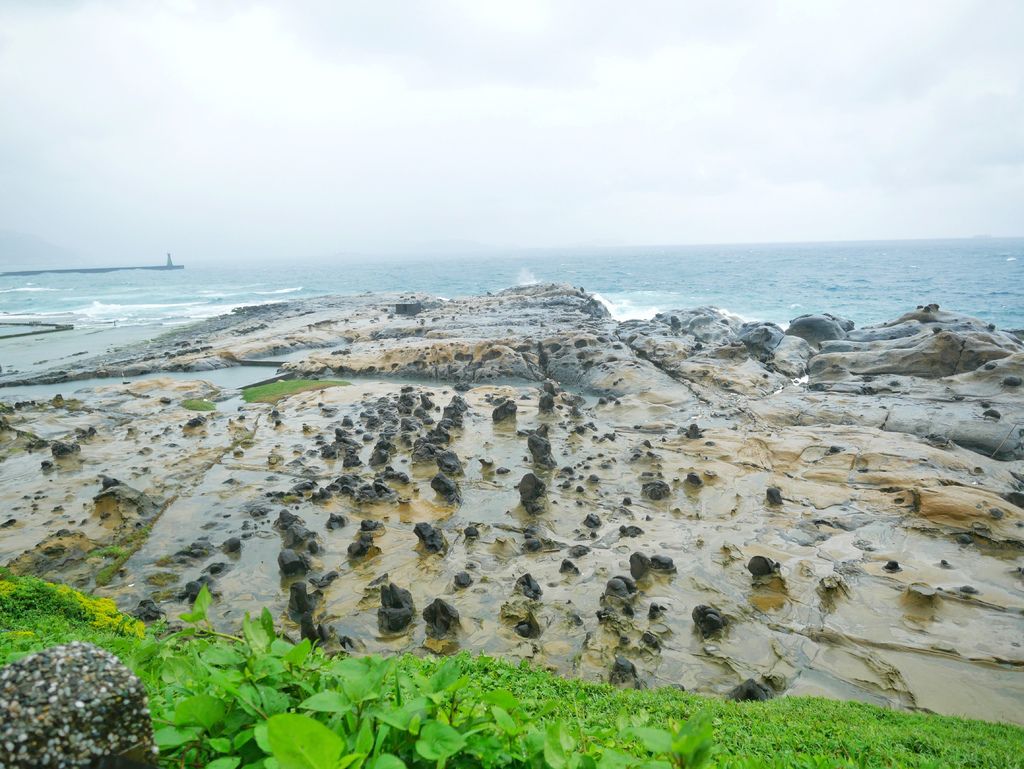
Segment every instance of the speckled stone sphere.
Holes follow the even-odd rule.
[[[40,767],[87,767],[103,756],[122,756],[141,763],[155,765],[157,756],[146,692],[140,680],[113,655],[95,646],[78,642],[51,648],[24,658],[0,669],[0,769],[26,769]]]

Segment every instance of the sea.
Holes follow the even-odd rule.
[[[617,320],[646,319],[661,311],[707,306],[722,308],[744,319],[773,321],[785,327],[789,320],[804,313],[830,312],[853,320],[858,327],[888,320],[928,302],[1012,329],[1024,329],[1024,238],[941,240],[579,248],[437,253],[426,255],[283,259],[278,263],[244,263],[174,257],[187,268],[179,271],[127,271],[97,274],[53,274],[0,277],[0,376],[46,368],[71,357],[151,337],[168,328],[229,312],[234,308],[326,294],[417,291],[449,299],[542,282],[568,283],[596,294]],[[73,324],[76,331],[4,340],[14,321],[44,321]],[[0,271],[33,267],[7,264],[0,254]]]

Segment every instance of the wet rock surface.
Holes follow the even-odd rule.
[[[150,342],[123,359],[85,360],[74,377],[123,363],[127,372],[219,366],[285,346],[308,351],[285,364],[291,373],[352,379],[353,385],[294,395],[273,404],[248,404],[203,382],[160,378],[99,388],[12,409],[0,427],[0,493],[5,499],[0,564],[92,590],[111,546],[138,548],[102,592],[142,616],[176,618],[204,583],[217,594],[210,616],[225,631],[236,631],[241,614],[267,605],[290,631],[374,652],[481,650],[606,682],[616,669],[622,686],[675,683],[689,690],[758,699],[747,679],[775,694],[817,694],[1021,722],[1024,615],[1024,407],[1021,339],[970,318],[924,306],[890,323],[863,329],[821,313],[780,326],[741,323],[715,309],[673,310],[646,321],[615,322],[587,293],[566,287],[534,286],[449,303],[415,295],[423,310],[414,316],[395,316],[388,296],[334,297],[281,304],[209,323],[202,352]],[[201,396],[219,404],[195,430],[181,401]],[[79,451],[52,451],[55,442],[79,445]]]

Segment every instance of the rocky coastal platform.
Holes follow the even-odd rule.
[[[927,304],[882,325],[859,328],[850,320],[825,314],[797,317],[787,327],[745,322],[713,308],[671,311],[647,321],[616,322],[593,296],[570,286],[538,285],[454,301],[408,294],[316,298],[246,309],[180,330],[114,355],[79,360],[73,369],[44,372],[19,383],[69,382],[65,397],[20,403],[0,416],[0,565],[107,594],[148,620],[181,613],[204,583],[218,596],[213,613],[225,628],[266,604],[292,632],[318,638],[330,648],[360,651],[477,650],[533,661],[563,673],[639,686],[669,685],[743,697],[815,694],[1024,723],[1024,342],[1019,334]],[[250,403],[203,380],[203,372],[259,358],[280,360],[289,376],[348,380],[352,384],[290,395],[274,404]],[[150,379],[74,392],[73,380],[112,374],[153,374]],[[216,402],[215,412],[184,408],[194,398]],[[160,376],[195,371],[195,380]]]

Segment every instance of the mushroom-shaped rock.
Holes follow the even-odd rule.
[[[277,560],[280,571],[286,576],[293,576],[305,573],[309,567],[308,561],[301,555],[293,549],[285,548],[279,554]]]
[[[460,619],[459,613],[455,607],[440,598],[436,598],[422,613],[423,618],[426,623],[426,630],[428,635],[433,638],[440,639],[446,637],[457,629]]]
[[[604,598],[614,598],[626,601],[630,600],[637,594],[637,587],[635,581],[629,577],[619,575],[608,580],[604,594]]]
[[[516,588],[524,595],[528,598],[536,600],[540,598],[543,592],[541,588],[531,574],[528,573],[521,576],[516,583]]]
[[[509,419],[514,418],[517,412],[517,404],[512,399],[504,399],[492,410],[492,418],[494,422],[500,422]]]
[[[521,504],[526,511],[534,514],[540,512],[543,507],[542,502],[546,489],[545,483],[533,473],[526,473],[522,478],[517,486],[520,496]]]
[[[524,618],[517,622],[513,630],[521,637],[529,639],[534,639],[539,637],[541,633],[540,626],[532,612],[527,612]]]
[[[60,459],[64,457],[69,457],[82,451],[82,447],[77,443],[66,443],[59,440],[54,440],[50,445],[50,454],[52,454],[54,459]]]
[[[414,527],[414,532],[424,549],[430,553],[437,553],[446,549],[446,542],[442,532],[430,524],[425,522],[419,522]]]
[[[779,563],[762,555],[755,555],[749,560],[746,569],[755,577],[765,577],[773,574],[779,571],[780,567]]]
[[[379,552],[374,542],[372,533],[368,531],[360,531],[355,541],[349,544],[347,551],[350,558],[360,558],[369,554]]]
[[[158,620],[164,617],[165,613],[151,598],[141,599],[132,615],[145,622],[149,622]]]
[[[668,572],[675,572],[676,570],[673,559],[670,557],[662,555],[655,555],[651,557],[650,562],[651,569],[655,571]]]
[[[637,580],[641,579],[648,574],[651,569],[651,559],[642,553],[638,552],[634,552],[630,557],[629,561],[630,567],[630,572],[633,578]]]
[[[715,634],[724,628],[727,623],[726,618],[722,615],[718,609],[707,605],[699,605],[693,609],[691,616],[693,620],[703,637],[707,638]]]
[[[734,701],[764,701],[772,698],[773,694],[772,690],[764,684],[757,681],[750,677],[734,688],[727,694],[727,698]]]
[[[288,610],[291,615],[298,616],[306,613],[312,611],[312,603],[311,598],[308,593],[306,583],[301,581],[291,583],[289,594]]]
[[[431,488],[449,503],[453,505],[461,503],[461,491],[456,483],[442,472],[438,472],[431,481]]]
[[[527,440],[528,448],[531,454],[534,464],[541,467],[548,468],[555,468],[557,464],[552,455],[552,448],[549,440],[541,434],[535,432],[530,434]]]
[[[414,613],[414,603],[410,592],[393,584],[389,583],[381,588],[381,606],[378,610],[378,625],[382,631],[394,633],[403,631],[412,621]]]
[[[435,455],[435,460],[438,467],[439,471],[450,476],[453,475],[459,475],[463,473],[463,468],[462,463],[457,453],[453,450],[448,449],[440,452]]]
[[[642,495],[647,498],[656,501],[668,498],[671,494],[671,489],[668,484],[660,480],[655,480],[643,484],[642,489]]]
[[[609,678],[609,682],[613,685],[635,688],[639,688],[639,679],[636,667],[631,661],[620,655],[616,655]]]

